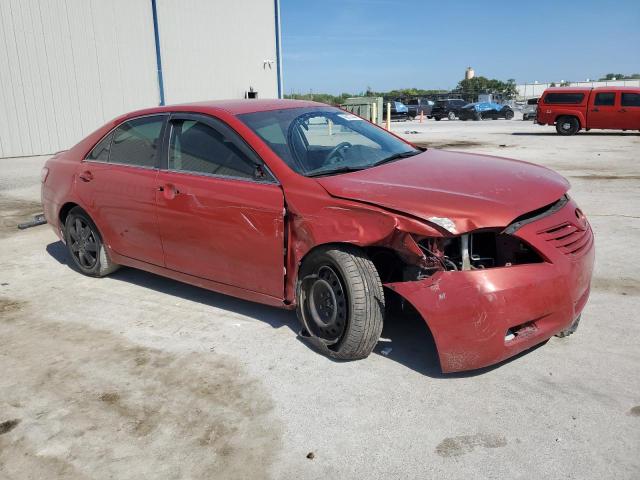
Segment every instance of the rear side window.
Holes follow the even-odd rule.
[[[615,102],[615,92],[602,92],[596,94],[594,101],[594,105],[599,106],[613,106]]]
[[[92,150],[87,157],[87,161],[88,160],[103,162],[109,162],[109,154],[111,143],[113,136],[113,132],[112,132],[101,140]]]
[[[160,137],[164,121],[164,116],[153,116],[135,119],[128,121],[119,126],[114,132],[111,147],[109,162],[113,163],[143,167],[155,167],[158,150],[160,147]]]
[[[252,161],[245,156],[233,143],[216,130],[202,122],[189,120],[179,120],[172,123],[169,151],[169,169],[171,170],[248,179],[255,179],[256,168]]]
[[[582,103],[585,95],[582,93],[548,93],[545,97],[544,102],[548,104],[578,104]]]
[[[622,93],[621,100],[621,106],[626,107],[640,107],[640,93]]]

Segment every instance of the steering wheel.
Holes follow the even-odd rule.
[[[339,160],[337,157],[339,157],[343,160],[342,154],[340,153],[342,149],[348,148],[352,146],[353,145],[349,142],[344,141],[340,143],[333,148],[329,153],[327,157],[327,163],[332,164],[336,164]],[[331,161],[331,160],[334,156],[336,157],[335,161]]]

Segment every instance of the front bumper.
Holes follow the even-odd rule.
[[[442,369],[445,373],[482,368],[499,362],[537,345],[570,326],[581,313],[588,299],[595,255],[591,227],[577,218],[575,202],[569,201],[565,207],[551,215],[525,225],[513,233],[531,245],[545,257],[545,262],[541,263],[479,270],[441,272],[421,281],[391,283],[386,285],[412,304],[429,326],[435,341]],[[550,233],[567,224],[580,229],[580,249],[574,254]]]

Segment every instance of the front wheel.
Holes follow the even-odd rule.
[[[440,121],[441,119],[441,117],[434,117],[436,121]]]
[[[449,120],[455,120],[456,116],[454,112],[449,112],[447,116]]]
[[[79,207],[75,207],[69,213],[65,222],[65,239],[68,251],[76,267],[84,274],[89,276],[98,277],[106,276],[117,269],[118,265],[112,262],[109,258],[97,228],[88,215]]]
[[[377,343],[382,331],[385,302],[381,281],[374,265],[362,250],[352,246],[331,246],[313,251],[304,261],[300,269],[297,290],[297,313],[303,329],[302,335],[307,338],[320,352],[333,358],[344,360],[355,360],[365,358],[369,355]]]
[[[562,116],[557,119],[556,124],[556,129],[558,134],[563,135],[573,135],[580,130],[580,126],[579,122],[577,118],[572,116]]]
[[[504,115],[504,117],[506,120],[510,120],[513,119],[514,115],[514,112],[511,110],[507,110]]]

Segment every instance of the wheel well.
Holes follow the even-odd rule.
[[[80,206],[72,202],[66,202],[61,208],[59,213],[60,227],[63,228],[65,224],[66,220],[67,217],[71,209],[75,207],[79,207]]]
[[[396,252],[389,248],[377,246],[368,246],[362,247],[348,243],[328,243],[315,246],[306,253],[300,261],[300,267],[308,257],[315,251],[320,248],[334,247],[339,248],[343,246],[347,246],[351,248],[358,248],[365,252],[374,265],[382,282],[383,283],[403,281],[403,271],[405,264]]]
[[[575,118],[578,122],[579,126],[582,127],[580,119],[575,115],[574,115],[563,114],[559,115],[555,118],[554,123],[556,123],[561,119],[566,117],[569,118]]]

